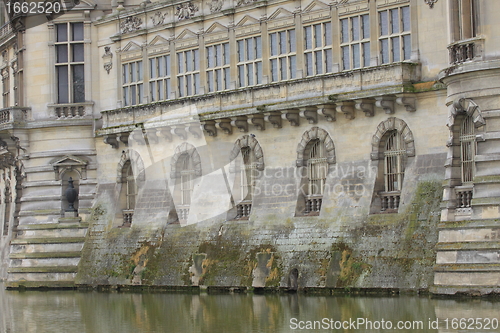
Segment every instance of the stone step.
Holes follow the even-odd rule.
[[[62,252],[78,252],[82,250],[83,246],[83,242],[79,242],[77,243],[64,243],[42,244],[33,244],[11,245],[10,248],[10,254],[29,253],[39,253]]]
[[[79,256],[72,258],[52,258],[30,259],[11,259],[10,264],[10,268],[27,267],[52,267],[77,266],[80,260]]]
[[[74,288],[75,284],[73,280],[63,281],[65,280],[51,281],[30,281],[22,280],[20,281],[6,281],[5,285],[7,289],[18,289],[19,287],[32,288],[56,288],[60,289],[69,288]]]
[[[39,230],[60,229],[84,229],[88,228],[89,224],[87,223],[40,223],[36,224],[22,224],[17,226],[17,230]]]
[[[85,237],[87,232],[87,228],[65,228],[61,229],[57,228],[58,229],[33,229],[21,231],[18,231],[17,239],[32,238],[57,238],[78,237]]]
[[[64,266],[60,265],[62,266],[45,266],[23,267],[9,267],[8,269],[8,273],[76,273],[78,269],[79,268],[75,265],[68,266]]]
[[[49,272],[51,273],[45,272],[9,272],[8,280],[7,278],[8,283],[16,282],[24,284],[25,282],[32,281],[37,281],[41,282],[42,281],[46,282],[65,281],[74,281],[76,276],[76,272]]]
[[[78,258],[82,255],[80,251],[68,251],[66,252],[46,252],[24,253],[11,253],[9,256],[10,259],[33,259],[56,258]]]
[[[454,263],[452,264],[438,264],[434,266],[434,271],[437,272],[495,272],[500,271],[500,263]]]
[[[57,244],[78,243],[83,243],[86,237],[52,237],[36,238],[28,237],[26,238],[17,238],[11,240],[11,245],[15,245],[36,244]]]
[[[442,230],[445,229],[473,229],[494,228],[498,228],[499,222],[497,219],[483,219],[479,220],[472,220],[454,221],[450,221],[440,222],[438,225],[438,229]]]
[[[500,250],[500,241],[486,241],[488,242],[480,241],[475,242],[446,242],[448,243],[441,242],[436,245],[436,251],[462,250]]]

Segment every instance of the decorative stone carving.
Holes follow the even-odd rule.
[[[119,147],[119,143],[118,143],[116,134],[111,134],[109,135],[105,135],[103,140],[104,142],[105,143],[111,145],[112,148],[116,149]]]
[[[12,61],[10,65],[14,74],[16,74],[18,70],[18,64],[17,60],[13,60],[15,61]]]
[[[355,109],[354,107],[355,103],[351,101],[343,101],[345,102],[341,102],[341,104],[336,106],[336,108],[337,112],[342,113],[344,114],[347,119],[351,120],[355,118]]]
[[[113,55],[111,51],[109,46],[107,46],[104,48],[105,52],[104,55],[102,57],[104,62],[103,66],[104,68],[107,72],[107,74],[109,74],[111,69],[112,69],[112,61]]]
[[[300,142],[297,148],[297,155],[296,166],[299,167],[306,166],[304,162],[304,153],[308,143],[312,140],[318,139],[323,142],[324,142],[325,146],[327,161],[328,164],[334,164],[336,161],[335,153],[335,149],[333,141],[327,131],[321,128],[317,127],[313,127],[307,131],[303,134]]]
[[[124,132],[119,134],[119,140],[126,145],[128,145],[129,138],[130,134],[130,132]]]
[[[198,10],[198,7],[191,2],[187,2],[177,6],[176,9],[177,10],[176,15],[179,21],[181,20],[188,19],[192,18]]]
[[[395,111],[395,107],[394,102],[396,98],[394,97],[388,96],[385,96],[381,97],[377,97],[376,100],[375,105],[378,107],[383,109],[386,114],[393,114]]]
[[[300,124],[300,119],[299,110],[293,109],[290,110],[282,111],[282,119],[287,120],[289,121],[291,126],[299,126]]]
[[[351,0],[333,0],[331,3],[332,5],[337,6],[339,5],[348,3]]]
[[[316,124],[318,121],[318,113],[316,108],[314,107],[303,107],[305,108],[300,108],[300,110],[299,115],[304,118],[310,123],[308,124]]]
[[[232,129],[231,120],[226,118],[227,119],[220,119],[216,120],[216,124],[218,128],[219,128],[226,134],[232,134]]]
[[[373,135],[372,140],[372,146],[371,159],[373,160],[384,159],[383,150],[381,150],[381,141],[384,136],[388,131],[397,130],[400,134],[405,144],[406,155],[409,157],[415,156],[415,148],[413,135],[407,124],[402,119],[391,117],[386,120],[380,123],[377,127],[377,132]]]
[[[366,117],[373,117],[375,112],[375,101],[371,99],[360,99],[362,100],[357,100],[355,106],[356,109],[364,112]]]
[[[161,13],[161,11],[157,11],[152,17],[151,15],[151,20],[154,26],[157,26],[163,24],[165,20],[167,13]]]
[[[6,67],[1,70],[1,74],[2,80],[7,80],[9,77],[9,71],[8,67]]]
[[[476,103],[472,99],[460,98],[454,101],[452,105],[447,125],[451,130],[454,124],[456,116],[460,113],[464,113],[472,116],[475,128],[478,128],[485,125],[486,123],[483,117],[480,109]]]
[[[60,180],[62,175],[67,171],[72,170],[76,171],[80,176],[81,179],[87,179],[86,174],[87,176],[87,169],[88,161],[83,158],[70,155],[64,155],[66,156],[56,158],[50,162],[54,170],[55,174],[55,180]]]
[[[434,4],[438,2],[438,0],[424,0],[425,3],[428,4],[431,9],[433,8]]]
[[[164,138],[168,141],[171,142],[173,138],[171,131],[171,128],[168,126],[164,126],[166,127],[162,127],[159,132],[160,136]]]
[[[396,99],[396,103],[405,107],[407,112],[412,112],[416,111],[416,99],[413,97],[406,97],[402,96],[404,97],[399,97]]]
[[[236,8],[237,7],[249,4],[254,2],[257,0],[238,0],[236,4]]]
[[[207,131],[208,135],[213,137],[217,136],[217,130],[215,121],[211,120],[209,120],[202,123],[202,128],[206,133]],[[229,127],[231,127],[230,125]]]
[[[241,116],[237,117],[233,117],[231,121],[231,125],[238,128],[240,131],[241,132],[247,132],[248,130],[248,123],[246,117],[247,116]]]
[[[332,122],[336,120],[336,105],[334,104],[326,104],[324,105],[319,105],[317,106],[318,110],[318,113],[323,115],[327,121]]]
[[[156,128],[148,128],[150,129],[146,129],[146,133],[145,138],[146,144],[155,144],[159,142],[159,139],[157,135],[157,131]]]
[[[200,138],[202,133],[200,133],[200,129],[199,125],[195,123],[191,123],[186,126],[186,131],[190,133],[196,138]]]
[[[268,112],[270,113],[266,113],[264,117],[264,120],[272,124],[274,128],[281,128],[281,113],[279,112]]]
[[[209,7],[211,13],[215,13],[220,11],[222,8],[224,1],[225,0],[212,0],[212,1],[208,3]]]
[[[140,29],[142,24],[142,19],[138,17],[131,16],[126,18],[125,19],[125,20],[121,22],[120,27],[121,33],[123,34],[136,31]]]
[[[248,121],[249,124],[254,125],[257,130],[265,130],[265,125],[264,116],[261,114],[254,114],[249,116]]]

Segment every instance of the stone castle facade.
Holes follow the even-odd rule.
[[[0,260],[0,277],[11,287],[72,287],[80,285],[145,285],[166,286],[425,289],[439,294],[470,293],[488,294],[499,291],[500,203],[500,42],[495,34],[500,4],[484,0],[453,0],[232,1],[228,0],[159,2],[124,0],[100,1],[82,0],[77,4],[63,1],[64,14],[12,16],[0,30],[2,105],[0,112]],[[71,177],[78,194],[73,212],[65,195]]]

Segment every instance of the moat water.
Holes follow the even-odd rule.
[[[488,299],[433,299],[428,297],[410,296],[367,297],[363,296],[311,296],[302,294],[268,295],[246,294],[220,294],[138,293],[61,291],[6,291],[0,282],[0,333],[70,333],[74,332],[103,333],[172,332],[176,333],[199,332],[207,333],[302,332],[500,332],[500,301]]]

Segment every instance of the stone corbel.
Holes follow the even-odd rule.
[[[231,124],[231,119],[225,118],[221,119],[216,120],[216,126],[224,132],[224,133],[229,135],[232,134],[233,128]]]
[[[160,136],[164,138],[170,142],[171,142],[173,137],[172,136],[171,128],[168,126],[164,127],[162,127],[159,132]]]
[[[356,100],[355,109],[359,110],[364,112],[366,117],[373,117],[375,113],[375,101],[371,99],[363,99],[359,100]]]
[[[299,126],[300,124],[300,119],[299,110],[293,109],[289,110],[281,111],[282,113],[282,119],[287,120],[289,121],[291,126]]]
[[[130,132],[124,132],[119,134],[119,141],[120,141],[126,145],[128,146],[129,136],[130,136]]]
[[[384,97],[377,97],[376,100],[375,104],[378,108],[382,108],[386,114],[393,114],[395,111],[395,107],[394,102],[396,98],[394,97],[386,96],[382,96]]]
[[[119,146],[119,142],[118,142],[116,134],[111,134],[109,135],[105,135],[104,138],[104,143],[111,145],[112,148],[117,149]]]
[[[355,118],[355,109],[354,107],[355,103],[351,101],[343,101],[345,102],[341,102],[341,104],[336,106],[336,108],[337,112],[342,113],[344,114],[347,119],[351,120]]]
[[[215,121],[211,120],[206,120],[208,121],[204,121],[201,126],[204,131],[208,133],[209,136],[216,137],[217,135],[217,130]]]
[[[145,144],[144,137],[142,130],[143,129],[137,129],[133,131],[131,136],[132,136],[133,143],[136,144],[142,145]]]
[[[318,110],[317,111],[318,113],[323,115],[327,121],[331,122],[336,121],[336,110],[335,112],[336,105],[334,104],[328,104],[324,105],[319,105],[317,106]]]
[[[177,136],[183,140],[186,140],[187,138],[187,134],[186,129],[184,126],[180,126],[176,125],[178,126],[174,126],[171,128],[171,132],[172,134]]]
[[[247,132],[248,130],[248,126],[247,117],[245,116],[240,116],[236,117],[233,117],[231,121],[231,125],[238,128],[240,131],[241,132]]]
[[[310,123],[308,124],[316,124],[318,121],[318,112],[316,108],[317,107],[303,107],[305,108],[300,108],[300,110],[299,115],[304,118]]]
[[[192,123],[186,126],[187,133],[188,132],[196,138],[201,138],[200,127],[196,124]]]
[[[281,120],[282,120],[281,115],[279,112],[268,112],[270,113],[266,113],[264,117],[264,120],[270,123],[271,123],[274,128],[281,128],[282,125]]]
[[[416,110],[416,99],[413,97],[406,97],[402,96],[404,97],[399,97],[396,99],[396,103],[405,107],[407,112],[415,112]]]
[[[156,128],[148,128],[150,129],[146,129],[146,137],[148,141],[149,144],[154,143],[154,144],[158,143],[159,139],[157,135],[157,131]]]
[[[250,125],[254,125],[257,130],[265,130],[265,125],[264,116],[261,114],[253,114],[248,117],[248,122]]]
[[[485,135],[484,137],[484,133],[479,133],[481,134],[477,134],[476,137],[476,142],[485,142],[486,140]]]

